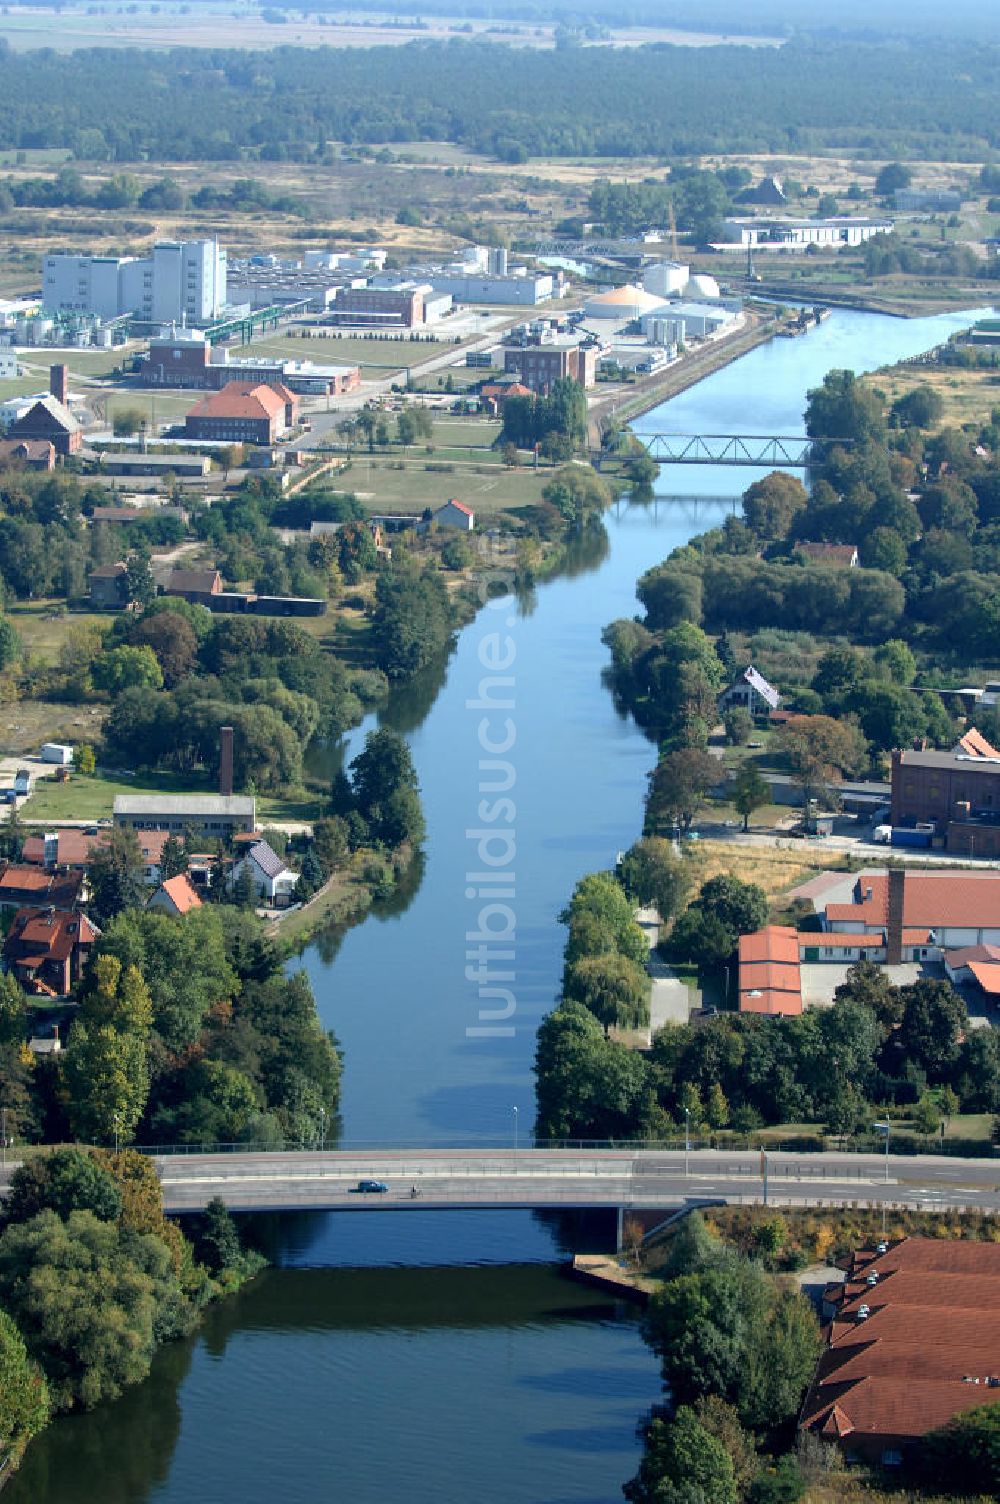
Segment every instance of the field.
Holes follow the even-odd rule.
[[[67,612],[60,601],[37,600],[29,602],[12,601],[6,609],[6,614],[18,632],[29,656],[50,664],[57,663],[61,649],[80,632],[95,627],[105,631],[110,625],[112,619],[109,615],[99,613]]]
[[[37,753],[42,741],[53,740],[72,744],[80,741],[93,743],[99,739],[107,707],[94,705],[76,705],[39,699],[31,699],[3,705],[2,710],[2,731],[0,735],[0,751],[12,754]]]
[[[699,885],[718,874],[729,874],[762,887],[770,899],[781,899],[793,888],[820,871],[839,870],[846,866],[843,853],[807,846],[800,842],[790,843],[790,849],[739,845],[704,840],[688,845],[687,850],[695,881]]]
[[[436,456],[431,460],[392,461],[357,453],[342,488],[353,491],[371,513],[417,513],[427,506],[434,507],[453,497],[463,500],[484,519],[539,503],[543,489],[552,479],[552,469],[528,470],[511,470],[491,459],[474,465],[455,461],[454,468],[443,472],[426,470],[427,463],[454,463]]]
[[[30,822],[96,821],[112,816],[114,797],[120,794],[148,794],[216,793],[215,784],[206,777],[163,774],[129,777],[109,773],[87,777],[75,774],[64,784],[49,780],[36,783],[34,791],[23,807],[22,818]],[[282,797],[257,796],[258,822],[263,825],[279,821],[300,822],[317,818],[321,811],[321,799],[301,790]]]
[[[929,386],[939,395],[943,404],[941,426],[972,424],[988,425],[992,411],[1000,406],[1000,374],[992,371],[919,364],[897,366],[877,371],[864,378],[867,384],[884,395],[889,404],[919,386]]]
[[[31,10],[4,9],[0,34],[17,51],[46,46],[64,52],[84,47],[139,47],[165,51],[179,47],[232,48],[237,27],[240,48],[260,50],[288,46],[368,47],[472,36],[522,47],[549,48],[555,46],[555,25],[503,19],[502,12],[488,21],[430,15],[412,21],[391,16],[310,16],[307,11],[267,12],[246,3],[202,3],[195,14],[173,17],[168,7],[129,5],[127,13],[86,5]],[[780,46],[783,39],[656,27],[616,27],[595,46],[635,46],[654,43],[698,47],[717,45]],[[264,19],[268,14],[283,14],[282,23]]]

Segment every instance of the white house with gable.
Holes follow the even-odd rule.
[[[269,907],[276,908],[288,907],[294,900],[294,891],[300,876],[287,866],[282,858],[277,855],[266,841],[261,840],[251,845],[245,855],[233,866],[230,882],[235,886],[244,872],[248,872],[259,899]]]

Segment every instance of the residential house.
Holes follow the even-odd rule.
[[[896,1243],[884,1242],[855,1254],[844,1286],[827,1292],[834,1314],[824,1333],[826,1343],[801,1411],[799,1427],[840,1448],[846,1460],[892,1467],[919,1461],[921,1439],[962,1413],[1000,1401],[1000,1313],[1000,1245],[970,1240],[906,1238]]]
[[[717,706],[720,715],[737,706],[745,707],[752,714],[757,714],[760,701],[773,712],[780,705],[780,693],[751,665],[729,686],[718,695]]]
[[[259,899],[270,908],[286,908],[294,901],[294,893],[299,877],[273,850],[265,840],[259,840],[249,848],[243,856],[235,862],[230,879],[231,886],[235,887],[245,873],[249,875]]]
[[[202,836],[217,839],[226,839],[241,831],[253,831],[256,827],[256,805],[254,797],[235,795],[117,795],[114,801],[114,824],[130,826],[138,832],[163,831],[179,837],[190,831]]]
[[[532,397],[533,393],[529,387],[516,380],[509,380],[505,382],[489,382],[480,387],[479,394],[480,409],[495,417],[502,416],[505,403],[513,397]]]
[[[771,1015],[794,1016],[802,1013],[799,936],[793,927],[770,925],[760,931],[739,937],[739,1008],[741,1012]]]
[[[30,906],[49,906],[62,911],[72,911],[81,904],[82,878],[80,874],[51,874],[30,863],[18,864],[7,862],[0,865],[0,911],[21,909]]]
[[[128,572],[125,562],[120,562],[97,566],[89,573],[88,580],[91,605],[97,608],[121,609],[129,604]]]
[[[175,917],[181,917],[192,910],[202,906],[202,901],[186,874],[179,874],[163,882],[152,895],[147,904],[147,908],[166,912]]]
[[[227,443],[247,443],[257,445],[272,445],[292,428],[297,421],[299,397],[285,387],[258,382],[229,382],[220,390],[203,399],[188,414],[185,421],[186,436],[191,439]]]
[[[3,945],[4,969],[12,973],[29,994],[54,997],[66,996],[80,980],[101,931],[83,914],[47,908],[23,908],[16,913]]]
[[[457,528],[463,531],[471,532],[474,528],[475,522],[475,516],[473,510],[459,500],[450,499],[433,513],[433,521],[440,527]]]
[[[0,467],[15,465],[23,465],[26,469],[48,471],[55,467],[56,453],[55,445],[48,439],[21,439],[0,440]]]

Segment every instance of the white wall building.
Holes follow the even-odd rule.
[[[217,318],[227,301],[226,252],[213,240],[157,243],[149,256],[137,258],[98,257],[57,254],[45,257],[43,264],[43,302],[46,309],[91,314],[108,319],[133,312],[146,321],[205,323]]]
[[[733,218],[725,220],[726,242],[731,246],[800,250],[810,245],[823,247],[858,246],[877,235],[893,232],[894,224],[891,219],[875,220],[859,216],[839,216],[826,219],[775,218],[762,216]]]
[[[0,380],[11,380],[17,378],[19,369],[16,352],[12,349],[0,347]]]

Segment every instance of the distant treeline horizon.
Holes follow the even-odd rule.
[[[322,160],[331,142],[355,145],[442,139],[511,163],[546,156],[655,156],[666,163],[707,153],[804,153],[835,150],[860,159],[991,160],[1000,142],[1000,46],[962,42],[862,44],[794,38],[781,48],[647,46],[640,49],[527,50],[471,40],[431,41],[375,48],[278,48],[273,51],[86,49],[65,55],[46,50],[18,54],[0,46],[0,149],[64,148],[80,160],[124,162],[185,160],[306,162]]]

